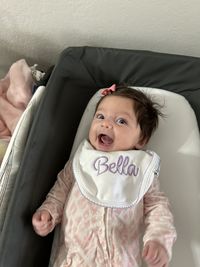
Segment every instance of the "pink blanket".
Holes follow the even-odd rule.
[[[0,80],[0,139],[10,139],[17,123],[19,119],[26,107],[32,96],[32,87],[34,83],[33,76],[32,78],[31,68],[29,67],[24,59],[22,59],[12,64],[7,74],[4,78]]]

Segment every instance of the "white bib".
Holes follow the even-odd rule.
[[[159,156],[154,151],[147,151],[135,150],[123,151],[105,152],[94,150],[93,148],[87,140],[84,140],[79,146],[74,156],[73,163],[73,172],[81,193],[89,200],[97,204],[105,207],[126,208],[137,204],[142,198],[149,188],[153,181],[155,175],[158,175],[160,162]]]

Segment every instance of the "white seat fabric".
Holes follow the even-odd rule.
[[[40,86],[35,93],[31,99],[17,124],[9,143],[0,168],[0,233],[2,230],[5,219],[6,214],[9,204],[9,202],[12,196],[16,179],[17,174],[21,161],[24,151],[28,136],[29,132],[34,116],[39,105],[41,99],[45,91],[45,86]]]

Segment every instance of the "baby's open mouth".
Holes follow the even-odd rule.
[[[105,145],[109,145],[113,143],[113,139],[107,135],[105,134],[100,134],[98,137],[100,143]]]

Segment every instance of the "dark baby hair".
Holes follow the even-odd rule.
[[[164,116],[162,112],[161,113],[161,108],[162,106],[156,102],[149,96],[145,93],[140,90],[135,89],[127,86],[117,86],[115,91],[102,97],[99,101],[96,106],[96,110],[101,102],[105,97],[114,96],[118,96],[128,98],[132,100],[133,100],[133,108],[135,112],[138,124],[140,125],[141,131],[141,137],[140,142],[143,143],[147,143],[155,130],[158,126],[159,118],[159,116],[163,117]]]

